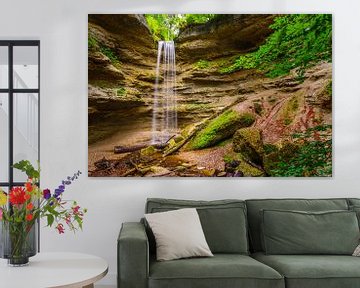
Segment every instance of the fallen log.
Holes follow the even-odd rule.
[[[114,146],[114,153],[117,154],[132,152],[134,152],[140,150],[149,146],[150,145],[144,144],[138,144],[140,145],[126,146]]]
[[[147,147],[152,146],[156,149],[164,149],[168,144],[168,142],[176,135],[172,135],[167,141],[163,143],[151,144],[140,144],[129,146],[114,146],[114,152],[115,154],[119,154],[133,152],[138,151]]]

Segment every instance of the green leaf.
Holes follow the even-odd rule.
[[[47,217],[47,225],[51,227],[54,221],[54,216],[50,214],[48,214]]]

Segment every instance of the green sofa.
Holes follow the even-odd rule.
[[[158,199],[147,199],[145,213],[162,212],[177,209],[191,207],[197,208],[205,236],[214,257],[185,259],[160,262],[155,260],[156,250],[154,236],[143,220],[136,223],[123,223],[118,240],[118,288],[259,288],[360,288],[360,257],[355,257],[341,252],[329,255],[322,253],[318,255],[304,251],[302,256],[300,245],[296,246],[296,255],[285,255],[269,254],[264,251],[264,242],[268,250],[270,245],[274,246],[284,240],[276,242],[276,235],[263,235],[264,211],[274,212],[293,210],[295,215],[286,216],[281,225],[298,217],[305,217],[304,224],[298,229],[301,233],[301,227],[307,227],[308,218],[318,221],[316,217],[322,217],[331,225],[338,225],[342,229],[349,229],[353,231],[356,224],[356,239],[358,243],[359,233],[358,222],[356,217],[360,212],[360,199],[272,199],[203,201]],[[331,246],[338,247],[344,242],[341,238],[322,243]],[[293,249],[292,245],[299,242],[287,234],[291,239],[286,244],[286,238],[284,244]],[[310,242],[320,238],[316,231],[310,234]],[[333,223],[332,216],[338,217],[343,223]],[[276,220],[277,215],[270,215],[268,222]],[[344,246],[355,245],[351,239]],[[304,215],[294,211],[307,211]]]

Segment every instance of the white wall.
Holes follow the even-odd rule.
[[[21,0],[0,0],[0,39],[41,39],[41,157],[43,186],[54,187],[65,176],[79,169],[84,172],[80,180],[71,187],[66,195],[70,198],[75,198],[90,211],[86,217],[84,232],[74,235],[70,233],[60,236],[48,229],[42,229],[42,242],[41,246],[43,251],[76,251],[96,254],[105,258],[110,264],[109,275],[102,283],[115,285],[116,273],[116,240],[121,223],[125,221],[137,221],[143,213],[146,197],[188,198],[197,199],[285,197],[359,197],[360,171],[359,167],[360,161],[360,85],[360,40],[358,28],[360,24],[360,2],[356,0],[331,1],[327,0],[290,0],[286,1],[254,0],[192,0],[133,0],[129,1],[113,0]],[[334,177],[330,179],[137,179],[91,179],[86,176],[87,168],[87,13],[172,13],[276,13],[325,12],[334,13],[334,163]]]

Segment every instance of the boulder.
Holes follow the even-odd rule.
[[[226,111],[210,121],[201,131],[200,130],[191,142],[189,146],[193,149],[201,149],[213,146],[219,143],[224,140],[229,138],[240,128],[251,126],[255,122],[255,117],[253,113],[248,112],[244,112],[240,113],[231,109]]]
[[[264,151],[263,143],[262,138],[262,133],[260,129],[252,127],[243,128],[236,131],[233,137],[233,151],[240,153],[247,159],[256,164],[261,165],[263,161]]]

